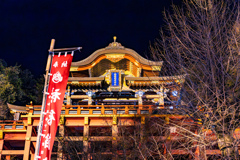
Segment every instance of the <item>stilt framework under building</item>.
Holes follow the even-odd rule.
[[[180,94],[181,84],[184,83],[184,76],[175,76],[165,77],[161,76],[161,68],[164,62],[158,61],[151,61],[144,58],[133,50],[124,47],[115,40],[106,47],[98,50],[93,53],[86,59],[72,63],[64,102],[62,108],[59,126],[54,145],[52,159],[121,159],[125,156],[131,159],[138,157],[134,153],[141,154],[136,150],[131,153],[131,149],[135,149],[141,148],[143,141],[153,138],[157,141],[159,152],[153,154],[159,154],[168,159],[174,158],[180,156],[190,159],[202,159],[201,157],[217,156],[221,154],[220,150],[216,148],[202,148],[193,142],[194,147],[190,149],[169,147],[174,141],[179,142],[182,137],[169,122],[181,123],[188,127],[195,134],[199,125],[194,123],[183,114],[172,114],[176,106],[181,104]],[[1,121],[0,128],[0,155],[1,159],[21,159],[28,160],[34,158],[35,149],[41,106],[32,104],[24,107],[8,105],[14,115],[15,120]],[[217,139],[211,131],[205,130],[206,138],[210,140]],[[156,130],[156,122],[164,128],[160,130]],[[236,135],[239,136],[240,132],[236,130]]]

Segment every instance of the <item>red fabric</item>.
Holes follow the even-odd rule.
[[[68,79],[70,67],[71,66],[72,58],[71,54],[67,54],[69,55],[63,55],[57,56],[59,55],[54,55],[52,59],[51,73],[49,82],[47,99],[46,100],[46,105],[44,115],[42,130],[42,132],[40,140],[40,145],[38,159],[45,160],[50,160],[51,158],[51,154],[57,129],[61,112],[64,96]]]

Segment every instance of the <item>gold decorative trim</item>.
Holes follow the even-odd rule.
[[[87,125],[89,124],[89,121],[88,117],[84,117],[84,124]]]
[[[169,117],[167,115],[165,118],[165,123],[168,124],[169,124]]]
[[[118,62],[123,59],[124,59],[125,54],[104,54],[106,55],[106,59],[107,59],[114,63]]]
[[[3,130],[0,130],[0,139],[3,139]]]
[[[115,114],[113,117],[113,125],[116,125],[117,123],[117,116]]]
[[[141,118],[141,124],[145,124],[145,117],[143,115]]]
[[[61,114],[59,123],[62,125],[64,125],[65,122],[64,115],[62,115]]]
[[[30,137],[26,137],[26,140],[29,141],[32,139]]]
[[[28,115],[27,124],[30,125],[32,124],[32,120],[31,116],[32,118],[32,113],[29,113]],[[40,118],[40,115],[39,116]]]
[[[70,71],[78,71],[78,67],[72,67],[71,66]]]

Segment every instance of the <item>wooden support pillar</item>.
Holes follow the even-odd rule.
[[[105,114],[105,111],[103,103],[102,102],[101,109],[101,114]]]
[[[4,140],[2,139],[0,139],[0,160],[3,158],[1,157],[2,155],[3,146]],[[1,131],[2,131],[2,130],[1,129]]]
[[[30,150],[31,141],[32,129],[32,125],[28,125],[27,127],[27,131],[25,139],[25,143],[24,152],[23,159],[25,160],[29,160]]]
[[[34,154],[31,154],[31,160],[34,160],[35,156],[35,152]]]
[[[62,145],[63,143],[62,142],[64,139],[64,122],[62,125],[60,121],[59,132],[59,136],[58,140],[59,138],[58,145],[58,151],[57,160],[62,160],[63,158],[63,152]]]
[[[141,141],[144,137],[144,132],[145,134],[144,130],[145,126],[144,128],[145,124],[145,116],[142,116],[141,118],[141,122],[140,135]]]
[[[115,114],[113,117],[112,132],[112,145],[113,155],[112,159],[117,159],[117,141],[118,137],[117,139],[118,135],[118,127],[117,123],[118,125],[117,117]]]
[[[83,138],[83,149],[85,156],[89,157],[88,154],[88,147],[89,133],[89,121],[88,117],[84,117],[84,123]]]

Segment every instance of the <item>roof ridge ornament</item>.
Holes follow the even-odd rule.
[[[121,45],[121,43],[116,42],[117,37],[115,35],[113,38],[114,42],[110,43],[105,49],[124,49],[125,47]]]

